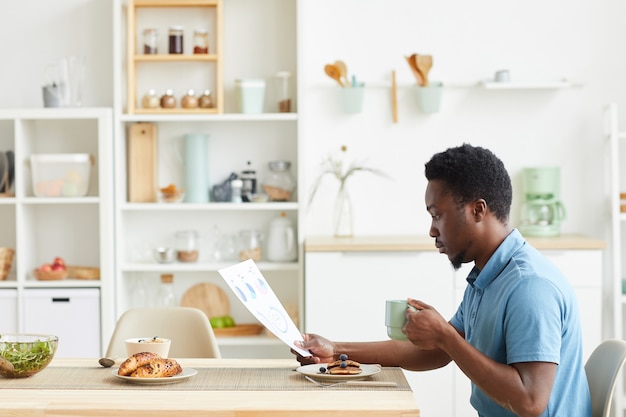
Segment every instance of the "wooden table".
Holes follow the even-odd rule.
[[[373,387],[355,389],[317,388],[294,390],[249,389],[241,390],[188,390],[159,388],[177,385],[146,386],[126,383],[103,389],[59,389],[55,386],[28,390],[30,383],[34,389],[37,381],[42,381],[44,373],[55,366],[54,372],[89,369],[99,380],[117,380],[110,369],[98,369],[97,359],[56,359],[41,374],[42,378],[19,381],[21,388],[11,387],[11,380],[0,377],[0,415],[9,415],[13,417],[42,417],[46,416],[63,417],[112,417],[124,416],[141,417],[164,416],[188,417],[203,416],[272,416],[276,417],[299,416],[326,416],[341,417],[390,416],[419,417],[420,413],[412,391]],[[281,377],[300,378],[300,373],[289,373],[299,365],[295,360],[253,359],[178,359],[182,366],[196,369],[211,368],[279,368],[287,371]]]

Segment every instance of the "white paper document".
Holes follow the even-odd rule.
[[[218,271],[223,278],[238,298],[253,315],[269,330],[286,344],[303,356],[312,356],[309,352],[295,346],[294,342],[302,340],[302,335],[280,302],[253,260],[250,259],[232,266],[223,268]]]

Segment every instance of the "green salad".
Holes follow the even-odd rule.
[[[17,376],[34,373],[40,370],[48,364],[54,356],[56,340],[37,340],[30,342],[0,341],[0,357],[12,363],[14,370],[12,375],[5,376]],[[3,337],[0,334],[0,339]]]

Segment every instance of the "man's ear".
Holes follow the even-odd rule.
[[[487,210],[488,208],[485,200],[483,199],[477,199],[473,204],[473,209],[472,213],[476,221],[480,221],[486,216]]]

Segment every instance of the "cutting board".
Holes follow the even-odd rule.
[[[230,315],[230,303],[227,295],[220,286],[209,283],[200,283],[194,285],[185,292],[181,299],[181,306],[194,307],[203,311],[209,318]],[[223,328],[215,328],[213,329],[216,336],[221,337],[250,336],[259,334],[265,327],[255,323],[248,323],[246,324],[238,324],[233,327]]]
[[[156,202],[157,198],[157,148],[158,146],[156,125],[151,123],[135,123],[129,127],[129,132],[127,140],[128,186],[128,202]]]
[[[209,318],[230,315],[230,303],[227,295],[220,286],[209,283],[198,283],[189,288],[183,295],[181,299],[181,306],[194,307],[203,311]]]

